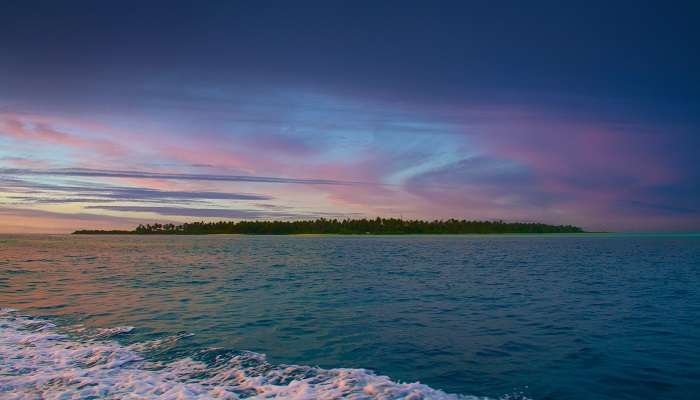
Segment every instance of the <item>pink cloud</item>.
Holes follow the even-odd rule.
[[[14,117],[0,116],[0,134],[13,139],[21,141],[28,141],[40,143],[65,146],[70,148],[85,149],[93,150],[106,155],[122,155],[126,150],[121,146],[108,140],[91,138],[85,138],[58,130],[45,122],[28,119],[21,119]]]

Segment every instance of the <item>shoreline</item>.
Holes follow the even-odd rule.
[[[585,233],[582,228],[571,225],[556,225],[533,222],[505,222],[501,220],[467,220],[463,219],[433,220],[406,220],[399,218],[384,218],[378,217],[373,219],[324,219],[283,221],[267,220],[216,221],[206,222],[202,221],[179,224],[141,224],[133,230],[110,229],[106,230],[93,229],[77,230],[73,234],[116,234],[120,235],[137,234],[192,234],[196,235],[213,234],[247,234],[256,235],[260,234],[283,235],[314,234],[363,235],[379,234],[387,235],[426,234],[432,235],[455,234],[534,234],[557,233]]]

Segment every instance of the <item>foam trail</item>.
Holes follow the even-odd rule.
[[[83,340],[72,338],[58,332],[55,326],[47,321],[21,315],[14,310],[0,310],[0,399],[81,399],[96,398],[119,399],[310,399],[402,399],[473,400],[482,399],[477,397],[448,394],[419,383],[398,383],[363,369],[324,369],[315,367],[291,365],[274,365],[267,362],[264,355],[249,352],[220,354],[207,361],[185,358],[166,363],[148,361],[138,350],[139,346],[124,346],[101,337]],[[119,328],[108,332],[121,333],[131,329]]]

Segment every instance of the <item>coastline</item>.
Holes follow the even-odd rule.
[[[78,230],[73,234],[193,234],[197,235],[212,234],[249,234],[253,235],[266,234],[278,235],[307,234],[368,235],[372,234],[395,235],[418,234],[440,235],[447,234],[533,234],[556,233],[585,233],[582,228],[571,225],[555,225],[532,222],[505,222],[501,220],[490,221],[449,219],[445,220],[407,220],[396,218],[384,218],[378,217],[374,219],[326,219],[282,221],[251,220],[183,223],[179,225],[169,224],[142,224],[132,230]]]

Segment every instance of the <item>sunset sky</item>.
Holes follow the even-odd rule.
[[[148,2],[8,1],[0,8],[0,232],[65,232],[85,228],[132,228],[139,223],[232,219],[275,219],[372,217],[497,219],[572,224],[591,230],[640,231],[699,231],[700,225],[700,7],[691,2],[498,2],[321,1],[317,2]]]

